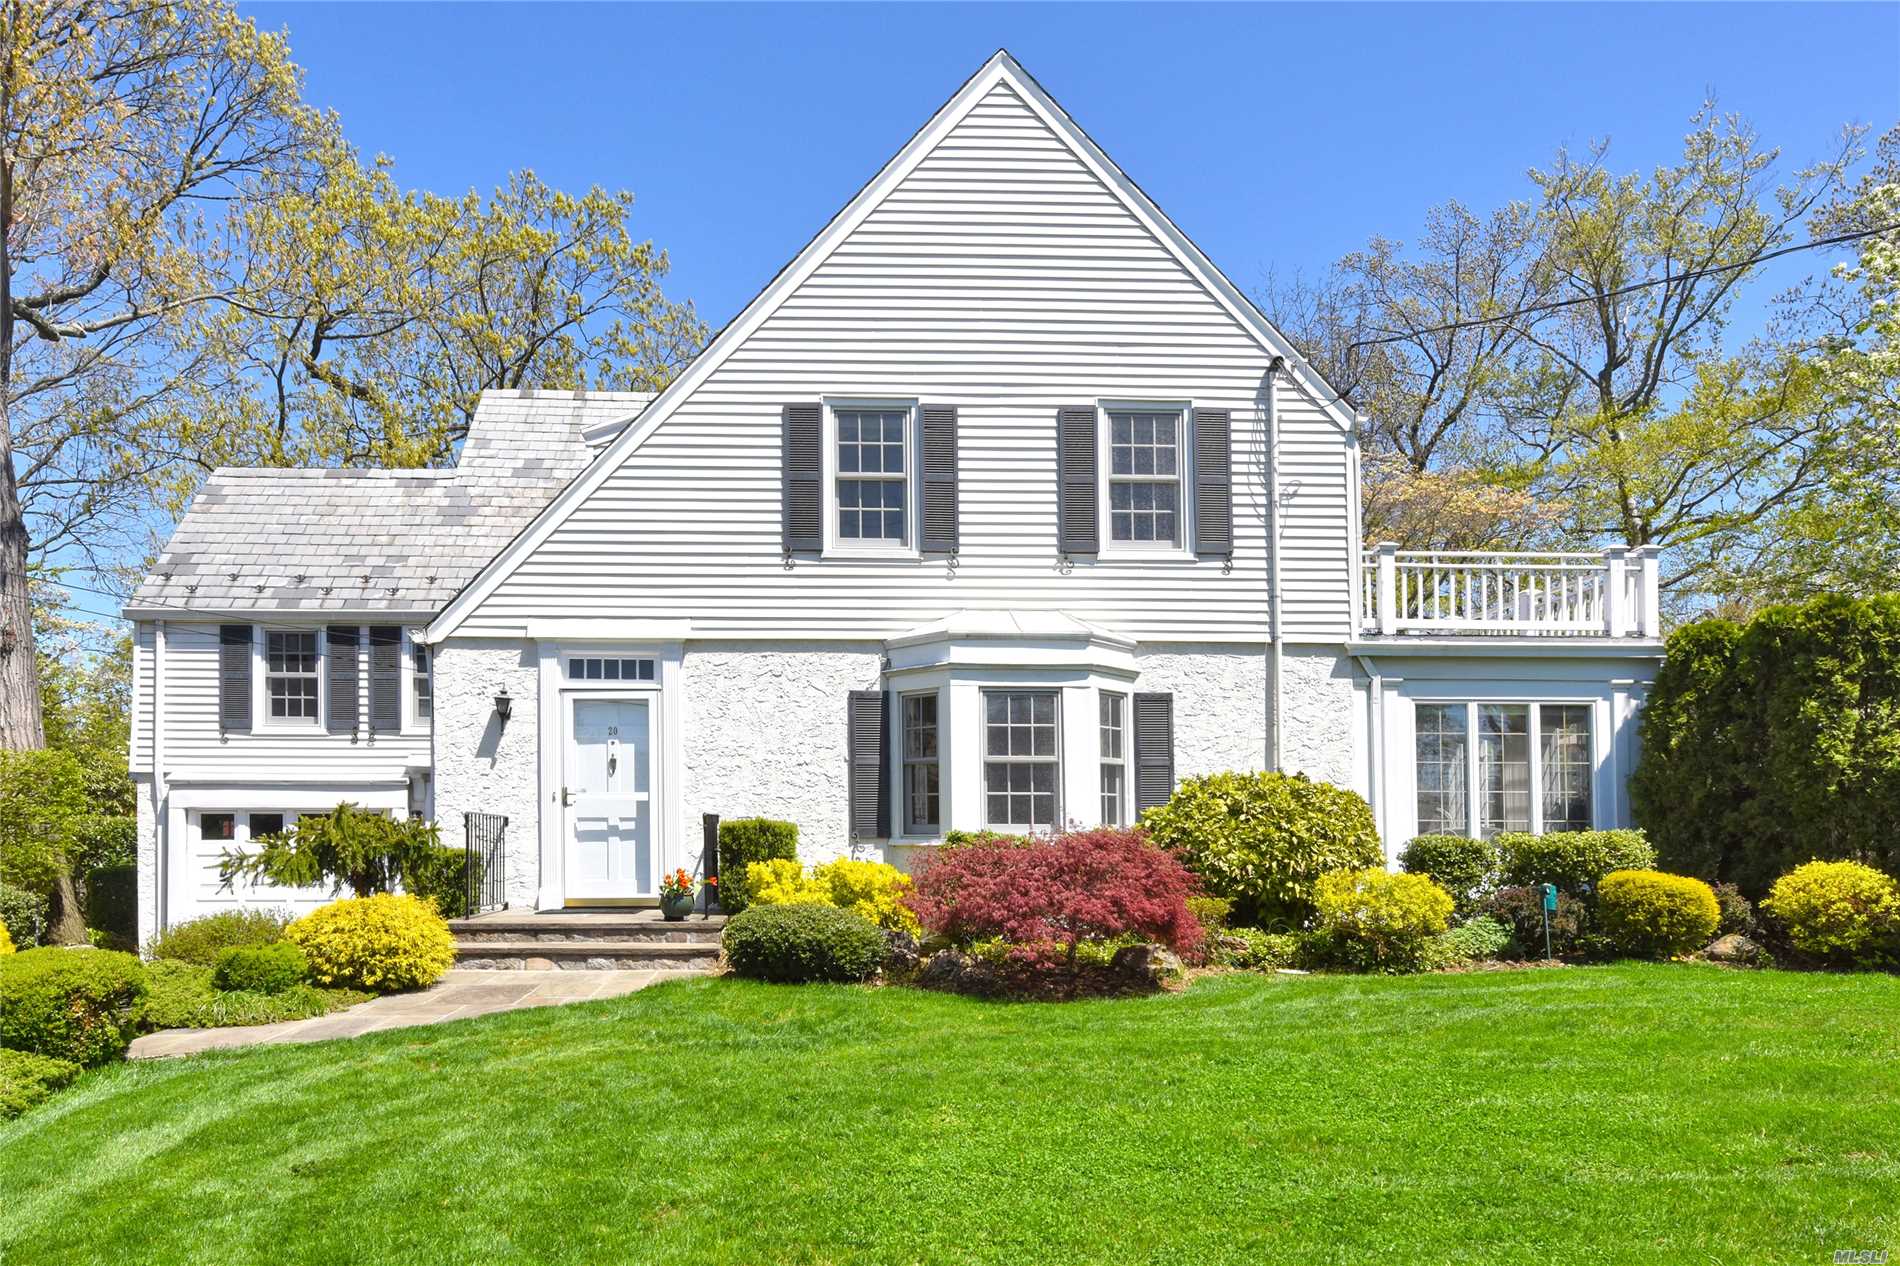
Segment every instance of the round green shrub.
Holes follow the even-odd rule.
[[[1836,966],[1874,967],[1890,965],[1900,958],[1900,884],[1885,873],[1860,863],[1815,861],[1797,867],[1777,880],[1761,907],[1784,925],[1790,942],[1799,952]]]
[[[718,830],[719,867],[716,891],[721,909],[728,914],[737,914],[749,906],[748,868],[752,863],[776,860],[796,860],[798,830],[794,823],[764,818],[740,818],[720,822]]]
[[[1370,806],[1355,792],[1295,775],[1266,772],[1225,772],[1184,780],[1165,804],[1144,811],[1140,822],[1157,845],[1174,852],[1200,877],[1207,892],[1233,901],[1233,918],[1238,923],[1300,925],[1313,911],[1314,884],[1328,871],[1381,865],[1383,854]]]
[[[17,1116],[75,1080],[82,1070],[79,1065],[70,1061],[22,1051],[0,1049],[0,1122]]]
[[[286,913],[273,910],[239,909],[225,911],[176,924],[151,939],[146,948],[148,956],[155,959],[172,959],[207,967],[214,966],[220,951],[228,947],[261,945],[282,941],[287,920]]]
[[[1394,873],[1375,866],[1331,871],[1321,876],[1315,887],[1316,916],[1314,934],[1319,954],[1340,965],[1369,970],[1404,972],[1420,970],[1430,964],[1430,942],[1445,931],[1454,908],[1450,894],[1424,875]]]
[[[1494,840],[1457,835],[1428,834],[1415,837],[1400,852],[1399,861],[1404,872],[1425,875],[1452,894],[1458,914],[1469,914],[1499,883],[1500,853]]]
[[[122,1058],[138,1028],[147,989],[144,970],[136,956],[116,951],[47,947],[0,957],[0,1047],[37,1053],[89,1067]]]
[[[296,945],[286,941],[262,946],[233,946],[220,951],[213,971],[212,982],[217,989],[227,991],[248,991],[269,994],[277,994],[304,982],[309,975],[310,967],[307,955]]]
[[[1638,957],[1673,958],[1707,946],[1720,923],[1721,909],[1711,886],[1698,879],[1651,870],[1618,870],[1603,877],[1597,887],[1597,916],[1616,951]]]
[[[1477,915],[1439,935],[1426,953],[1426,959],[1432,966],[1447,967],[1498,959],[1512,943],[1514,930],[1506,923],[1490,915]]]
[[[335,901],[297,920],[286,927],[284,936],[307,956],[310,976],[319,983],[381,992],[423,987],[435,982],[454,962],[454,940],[446,922],[428,899],[405,895],[380,893]]]
[[[756,979],[785,983],[864,981],[877,973],[885,957],[887,941],[882,931],[861,915],[829,905],[796,904],[753,907],[729,919],[722,935],[722,947],[735,974]]]
[[[1538,835],[1526,833],[1504,833],[1497,837],[1503,883],[1510,885],[1554,884],[1563,892],[1587,898],[1606,874],[1619,870],[1646,870],[1655,864],[1655,852],[1641,830],[1620,829],[1600,831],[1555,832]]]

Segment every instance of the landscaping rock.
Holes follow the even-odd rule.
[[[1182,963],[1178,956],[1160,946],[1144,944],[1124,947],[1116,952],[1109,963],[1111,973],[1139,983],[1158,982],[1181,971]]]
[[[942,950],[928,957],[918,975],[918,982],[922,987],[954,992],[968,969],[970,960],[966,956],[956,950]]]
[[[924,961],[917,938],[904,931],[886,931],[887,948],[884,969],[886,976],[895,979],[905,978],[916,972]]]
[[[1711,961],[1750,966],[1772,966],[1772,957],[1760,944],[1740,933],[1729,933],[1718,938],[1707,947],[1705,954]]]

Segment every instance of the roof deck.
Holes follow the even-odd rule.
[[[1379,544],[1363,564],[1359,610],[1360,634],[1370,637],[1502,637],[1659,639],[1662,635],[1659,596],[1658,546],[1618,547],[1587,553],[1523,553],[1401,550],[1390,542]]]

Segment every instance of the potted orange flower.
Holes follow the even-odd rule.
[[[683,867],[663,876],[660,888],[660,908],[665,921],[682,921],[694,908],[698,884]]]

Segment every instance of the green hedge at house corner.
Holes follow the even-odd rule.
[[[735,915],[751,904],[746,878],[747,866],[754,862],[796,859],[798,829],[794,823],[764,818],[742,818],[721,821],[718,830],[719,865],[717,899],[724,912]]]
[[[1900,593],[1861,599],[1830,595],[1802,605],[1767,608],[1745,624],[1714,618],[1686,626],[1670,637],[1666,657],[1640,719],[1642,756],[1631,783],[1632,807],[1667,870],[1734,883],[1757,898],[1782,874],[1811,859],[1862,861],[1891,874],[1900,869],[1900,617]]]

